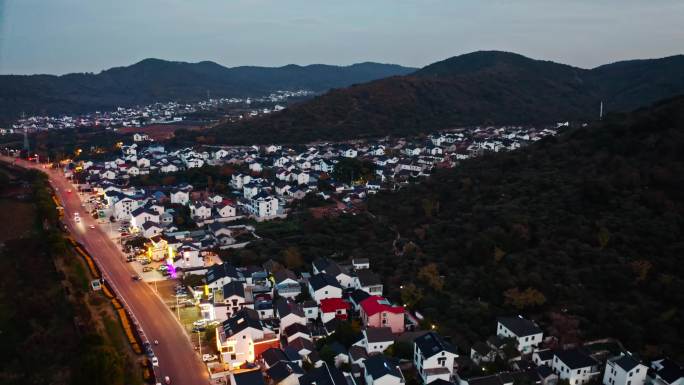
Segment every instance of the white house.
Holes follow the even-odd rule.
[[[138,202],[128,197],[124,197],[114,203],[114,208],[113,212],[116,220],[126,220],[130,219],[131,212],[136,209]]]
[[[341,153],[342,156],[345,157],[349,158],[353,158],[357,157],[358,153],[356,149],[352,148],[345,148]]]
[[[200,219],[207,219],[211,217],[211,207],[208,205],[204,203],[197,202],[191,205],[190,206],[190,212],[192,217]]]
[[[589,381],[594,377],[598,375],[599,371],[596,367],[598,363],[591,357],[577,349],[561,351],[555,352],[552,364],[553,371],[558,375],[560,380],[568,380],[570,385],[581,385]]]
[[[342,289],[336,279],[330,275],[325,273],[321,273],[313,276],[309,279],[309,292],[311,296],[316,302],[320,304],[321,300],[327,298],[342,298]]]
[[[392,363],[383,355],[376,355],[369,358],[364,361],[365,371],[365,380],[367,385],[400,385],[405,384],[405,380],[399,367]]]
[[[421,378],[423,384],[428,384],[435,380],[440,379],[451,382],[451,378],[454,374],[454,359],[458,357],[456,350],[452,345],[442,339],[437,333],[430,332],[415,339],[414,344],[414,363],[417,371]]]
[[[517,317],[500,317],[496,320],[498,321],[496,334],[501,337],[509,337],[516,338],[518,346],[518,350],[524,353],[531,352],[533,348],[542,342],[543,334],[542,330],[533,322],[519,316]]]
[[[231,177],[231,186],[238,190],[242,189],[245,184],[249,183],[252,179],[250,175],[240,174],[242,173],[236,173],[238,174],[233,174]]]
[[[380,328],[370,327],[363,330],[363,338],[362,343],[368,355],[377,353],[381,353],[394,344],[394,336],[390,327],[378,327]]]
[[[204,267],[204,258],[200,255],[200,251],[199,247],[193,244],[187,243],[178,248],[177,253],[177,260],[173,263],[177,267],[183,268],[187,268]]]
[[[644,385],[648,368],[630,355],[625,354],[617,357],[612,358],[607,360],[603,378],[603,385]]]
[[[244,283],[237,281],[233,281],[223,286],[222,291],[223,304],[226,305],[226,313],[228,317],[236,316],[238,312],[244,308],[253,308],[253,302],[251,296],[248,300],[246,293]]]
[[[217,211],[220,216],[224,218],[228,218],[235,217],[236,215],[236,207],[233,205],[229,203],[222,203],[224,204],[219,204],[218,209]]]
[[[275,289],[279,296],[287,298],[293,298],[301,293],[301,286],[297,280],[296,275],[290,270],[286,269],[282,269],[277,271],[273,275],[275,285]]]
[[[137,228],[138,230],[142,230],[142,225],[147,222],[157,223],[158,224],[160,220],[159,213],[151,209],[143,207],[139,207],[130,213],[130,223],[131,227]]]
[[[287,300],[283,298],[279,298],[275,303],[275,309],[277,317],[280,319],[280,327],[281,333],[289,326],[296,323],[306,325],[307,321],[306,317],[300,305],[290,300]]]
[[[216,339],[217,349],[220,353],[220,358],[222,362],[229,365],[233,368],[239,367],[246,363],[252,363],[259,358],[259,353],[264,351],[271,347],[279,347],[279,340],[276,333],[264,326],[255,311],[248,309],[239,310],[236,315],[223,322],[220,326],[216,328]]]
[[[251,198],[247,207],[249,212],[258,219],[266,219],[274,217],[278,214],[279,203],[278,199],[262,192]]]
[[[143,223],[140,229],[141,229],[142,234],[144,237],[149,239],[161,234],[163,231],[162,227],[157,223],[148,221]]]
[[[189,192],[184,190],[173,190],[170,195],[170,199],[171,203],[176,204],[186,205],[189,201]]]

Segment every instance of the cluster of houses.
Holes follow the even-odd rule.
[[[457,381],[462,385],[512,385],[524,377],[527,383],[548,385],[562,382],[572,385],[597,384],[610,385],[681,385],[684,381],[684,368],[667,358],[654,361],[648,367],[636,356],[629,352],[621,349],[617,354],[604,351],[595,351],[586,346],[576,346],[565,348],[547,348],[543,331],[537,324],[518,315],[517,317],[502,317],[497,320],[496,334],[483,342],[478,342],[471,347],[470,358],[476,365],[483,365],[500,359],[507,362],[513,370],[486,376],[461,377],[457,372]],[[505,351],[506,344],[513,349]]]
[[[98,127],[106,129],[114,129],[120,127],[142,127],[147,125],[176,123],[184,120],[186,115],[202,111],[214,111],[218,109],[238,105],[264,104],[271,107],[254,108],[237,118],[266,114],[284,109],[288,99],[293,98],[299,98],[312,95],[313,91],[299,90],[285,91],[276,91],[266,96],[250,98],[213,98],[192,103],[160,102],[142,106],[126,107],[119,107],[113,111],[96,111],[91,113],[76,115],[43,116],[39,115],[26,117],[19,119],[10,127],[0,130],[0,134],[23,133],[24,131],[33,132],[81,127]]]
[[[131,178],[154,173],[171,174],[205,166],[231,165],[241,171],[232,174],[227,182],[231,189],[230,200],[237,213],[262,220],[285,216],[287,203],[304,198],[308,194],[317,194],[324,199],[333,198],[348,205],[382,189],[392,189],[414,178],[429,175],[435,167],[454,167],[459,160],[479,155],[484,151],[514,150],[526,142],[538,140],[549,135],[555,135],[559,130],[549,128],[539,129],[516,127],[480,127],[470,130],[458,130],[430,135],[427,139],[414,141],[382,139],[352,144],[317,144],[300,151],[275,145],[265,146],[168,150],[161,144],[149,142],[145,134],[134,134],[134,143],[121,146],[121,156],[102,162],[84,161],[76,169],[83,172],[83,182],[103,189],[128,186]],[[356,176],[350,180],[337,180],[331,176],[337,164],[344,158],[354,158],[374,164],[373,176]],[[193,209],[193,216],[203,219],[216,209],[212,203],[205,201]],[[175,188],[182,190],[185,186],[164,186],[167,190]],[[117,219],[122,219],[121,210],[114,214]],[[219,198],[217,204],[226,201]],[[185,205],[190,199],[183,199]],[[138,203],[133,209],[142,206]]]
[[[442,385],[507,385],[526,384],[549,385],[564,383],[571,385],[597,384],[610,385],[684,385],[684,368],[668,358],[652,361],[648,367],[637,357],[626,351],[602,357],[583,347],[546,349],[543,330],[532,321],[519,316],[497,318],[495,334],[484,343],[474,344],[469,355],[459,354],[455,346],[433,330],[416,331],[410,328],[409,312],[382,297],[382,284],[376,276],[365,282],[364,276],[372,276],[367,259],[353,259],[349,265],[341,265],[325,257],[313,262],[312,275],[305,273],[299,275],[270,261],[260,267],[236,268],[226,264],[214,267],[206,274],[207,296],[202,300],[203,316],[208,320],[220,320],[216,332],[216,346],[222,362],[208,364],[213,378],[227,376],[232,384],[266,385],[310,385],[322,383],[340,385],[403,385],[407,383]],[[340,324],[356,319],[362,326],[351,346],[345,346],[333,338]],[[509,369],[484,376],[479,366],[503,358]],[[393,344],[410,343],[412,355],[401,360],[389,353]],[[504,345],[509,345],[515,353],[503,353]],[[467,365],[474,365],[476,370],[462,371]],[[327,360],[322,357],[324,348],[329,350]],[[327,337],[324,347],[316,342]]]
[[[332,376],[326,380],[339,384],[338,380],[352,383],[363,381],[371,385],[376,381],[381,384],[389,377],[403,378],[396,362],[381,354],[394,343],[396,336],[406,331],[409,325],[403,306],[393,304],[383,296],[383,286],[379,276],[372,272],[368,259],[353,259],[347,264],[340,264],[328,258],[320,258],[313,262],[312,273],[296,273],[270,260],[262,266],[238,268],[226,263],[210,267],[206,273],[200,308],[203,319],[216,324],[216,346],[221,362],[210,364],[211,376],[220,377],[259,365],[271,383],[295,384],[304,381],[312,381],[311,376]],[[333,335],[342,323],[348,322],[353,318],[359,321],[361,329],[353,345],[348,348],[338,343],[331,344],[334,354],[334,362],[324,360],[316,346],[316,341]],[[314,369],[305,374],[303,368],[307,365]]]

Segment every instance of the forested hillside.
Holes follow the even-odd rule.
[[[206,98],[208,91],[212,97],[233,97],[264,96],[276,90],[295,90],[304,89],[320,92],[336,87],[343,87],[390,76],[407,74],[415,69],[388,64],[362,63],[346,66],[316,65],[303,66],[291,65],[275,68],[249,66],[229,68],[207,61],[196,63],[175,62],[156,59],[147,59],[130,66],[113,68],[96,74],[88,73],[77,73],[60,76],[46,75],[17,76],[0,75],[0,122],[15,119],[23,112],[30,114],[51,114],[89,112],[102,109],[107,110],[120,106],[170,101],[194,101]]]
[[[463,162],[454,169],[440,171],[427,181],[394,193],[382,193],[368,200],[370,214],[319,220],[306,215],[280,224],[263,224],[260,232],[266,239],[236,257],[266,259],[291,246],[307,260],[338,252],[340,259],[351,256],[370,257],[373,269],[382,273],[389,296],[414,306],[434,321],[442,331],[464,346],[493,334],[497,315],[525,314],[539,320],[547,331],[562,335],[562,343],[597,337],[617,337],[629,348],[651,357],[664,352],[684,359],[684,264],[684,233],[684,96],[631,114],[611,116],[602,124],[576,129],[515,152],[493,154]]]
[[[589,70],[547,61],[536,60],[508,52],[481,51],[455,57],[432,64],[410,75],[393,77],[331,91],[326,94],[265,117],[227,125],[202,136],[211,142],[249,144],[278,142],[293,143],[317,140],[344,140],[362,137],[407,136],[458,126],[485,124],[524,124],[547,123],[570,120],[593,120],[597,118],[602,100],[606,111],[628,111],[684,92],[684,56],[680,55],[659,59],[619,62]]]

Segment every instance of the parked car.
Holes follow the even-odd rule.
[[[155,366],[159,366],[159,362],[157,357],[156,356],[152,356],[151,359],[152,365]]]
[[[131,277],[133,281],[137,281],[141,280],[141,277],[138,275],[132,275]]]
[[[207,354],[203,354],[202,358],[204,362],[208,362],[217,360],[219,358],[215,355]]]
[[[197,327],[204,326],[206,324],[206,320],[202,319],[200,319],[193,322],[193,326]]]
[[[202,327],[204,326],[200,327],[193,327],[192,331],[193,333],[202,332],[206,331],[206,327]]]
[[[144,266],[142,270],[144,272],[149,272],[153,270],[152,267],[148,266]]]

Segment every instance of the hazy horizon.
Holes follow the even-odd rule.
[[[192,2],[180,0],[123,0],[113,3],[78,0],[0,0],[0,74],[61,74],[77,72],[98,72],[112,67],[127,66],[147,58],[189,62],[212,61],[227,67],[246,65],[273,67],[294,64],[302,65],[315,64],[347,65],[369,61],[419,67],[454,56],[480,50],[497,50],[514,52],[536,59],[547,60],[587,68],[622,60],[656,58],[681,54],[684,41],[684,30],[679,26],[684,17],[684,2],[669,0],[646,2],[635,0],[580,0],[569,2],[534,0],[506,1],[376,0],[369,4],[357,0],[336,4],[305,0],[280,1],[268,0],[199,0]]]

